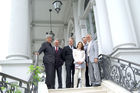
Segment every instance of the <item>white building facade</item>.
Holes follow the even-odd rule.
[[[33,63],[34,57],[34,52],[38,50],[42,43],[45,39],[45,34],[50,31],[49,14],[49,9],[53,9],[52,14],[52,30],[55,35],[55,39],[59,39],[61,42],[61,48],[68,44],[69,37],[73,37],[75,40],[75,45],[80,41],[82,41],[82,37],[84,37],[88,34],[92,35],[93,39],[98,41],[99,50],[99,54],[103,54],[108,55],[112,57],[115,57],[130,61],[137,64],[140,64],[140,8],[139,3],[140,5],[140,0],[61,0],[63,4],[61,10],[59,14],[57,14],[53,7],[52,2],[55,0],[11,0],[11,13],[9,23],[10,21],[10,28],[9,39],[8,43],[9,43],[7,59],[0,62],[1,72],[12,75],[25,80],[28,80],[29,76],[28,71],[28,67]],[[42,54],[39,58],[39,64],[42,65]],[[63,87],[65,87],[65,79],[63,79]],[[63,75],[65,78],[65,72],[63,69]],[[65,67],[62,68],[65,69]]]

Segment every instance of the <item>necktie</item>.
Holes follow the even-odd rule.
[[[58,47],[56,47],[56,54],[58,51]]]

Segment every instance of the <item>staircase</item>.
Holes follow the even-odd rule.
[[[107,91],[105,87],[103,86],[99,86],[101,87],[93,87],[79,88],[75,88],[71,89],[73,88],[67,89],[57,89],[55,90],[51,89],[50,88],[49,93],[107,93]]]
[[[63,89],[49,89],[47,93],[139,93],[137,92],[133,92],[135,91],[131,92],[122,87],[117,84],[116,84],[113,82],[109,80],[103,80],[101,86],[97,87],[92,87],[78,88],[71,88],[67,89],[69,88]],[[45,93],[47,92],[43,92],[41,93]]]

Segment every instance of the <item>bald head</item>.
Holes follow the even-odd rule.
[[[86,35],[86,38],[89,43],[92,39],[91,35],[87,34],[89,35]]]

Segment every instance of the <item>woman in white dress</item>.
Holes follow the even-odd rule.
[[[79,42],[77,46],[77,49],[73,49],[73,55],[75,67],[74,81],[74,88],[77,88],[78,78],[80,71],[81,73],[82,88],[83,87],[85,87],[85,73],[86,69],[85,58],[85,54],[84,47],[82,42]]]

